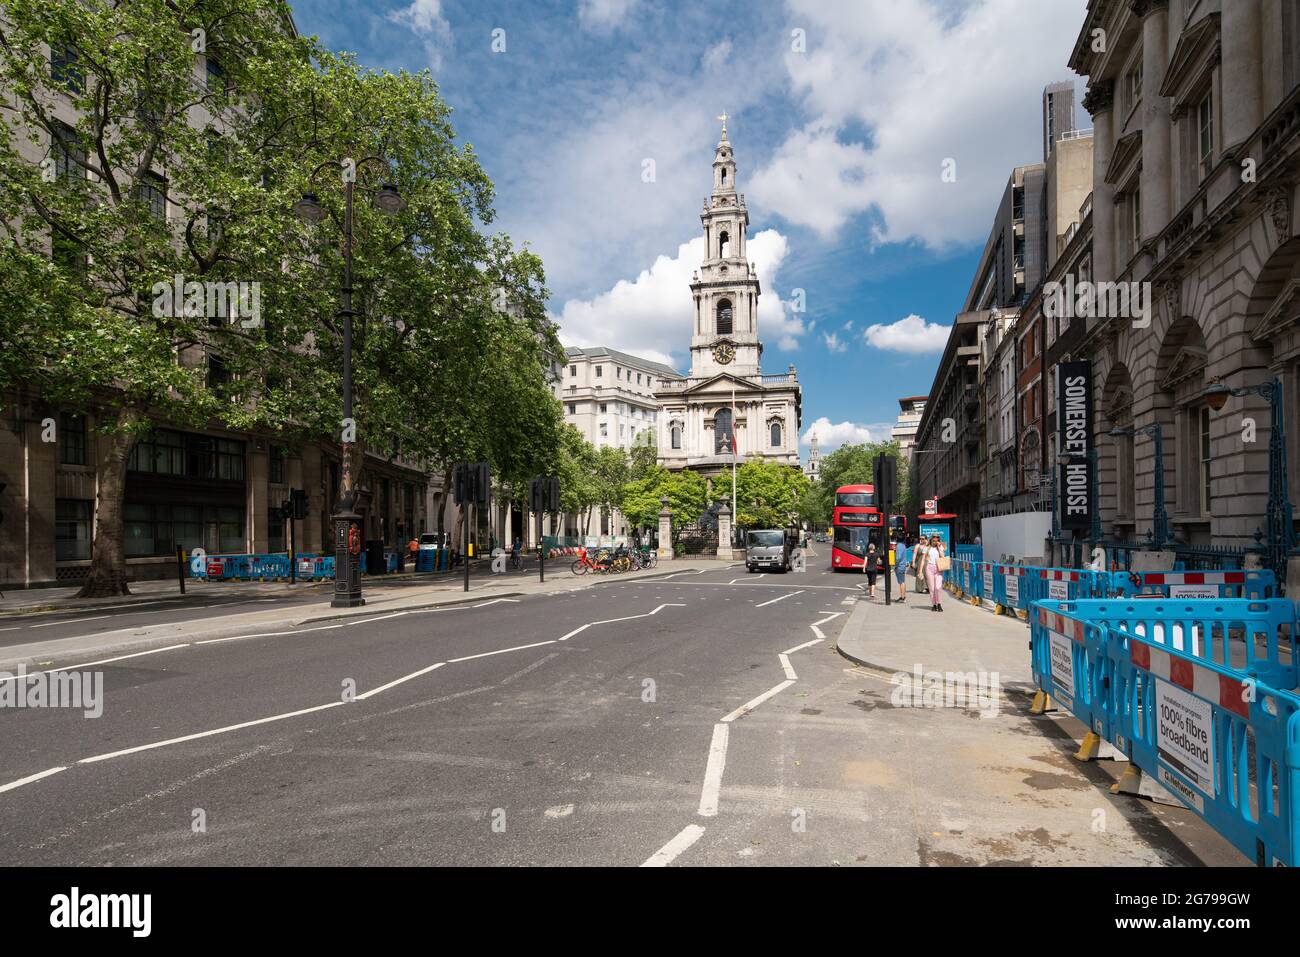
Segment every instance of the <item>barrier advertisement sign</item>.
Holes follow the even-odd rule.
[[[1158,677],[1155,682],[1158,720],[1158,750],[1159,758],[1207,794],[1214,795],[1212,757],[1214,752],[1212,710],[1211,704]]]
[[[1068,591],[1068,582],[1059,580],[1050,580],[1048,584],[1048,594],[1050,599],[1059,600],[1068,600],[1069,596]]]
[[[982,573],[984,594],[985,599],[992,599],[994,586],[993,585],[994,578],[993,573],[992,566],[985,565]]]
[[[1016,605],[1019,600],[1019,575],[1009,574],[1005,577],[1006,583],[1006,593],[1009,605]]]
[[[1055,688],[1054,695],[1070,708],[1071,706],[1074,683],[1072,649],[1072,641],[1058,634],[1050,633],[1049,638],[1051,677]]]
[[[1170,598],[1219,598],[1219,589],[1217,585],[1211,584],[1174,584],[1169,586]]]

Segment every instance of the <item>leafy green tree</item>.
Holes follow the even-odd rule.
[[[790,513],[797,513],[804,493],[810,483],[799,469],[773,462],[747,462],[737,470],[737,498],[735,520],[739,527],[748,529],[782,527],[788,524]]]
[[[9,101],[0,121],[0,267],[8,296],[0,323],[0,386],[22,384],[59,408],[96,411],[97,508],[92,561],[83,596],[126,592],[122,505],[128,459],[138,437],[157,420],[201,426],[217,421],[237,426],[257,416],[248,409],[266,339],[261,331],[291,310],[285,299],[262,297],[258,330],[247,328],[249,316],[209,315],[206,301],[162,302],[156,289],[178,274],[195,281],[251,281],[277,273],[286,257],[284,219],[265,176],[288,146],[285,125],[302,104],[284,97],[292,73],[310,69],[311,43],[292,35],[288,5],[278,0],[211,0],[187,5],[154,0],[129,3],[75,0],[6,0],[0,36],[0,85]],[[214,75],[199,71],[205,61],[220,65]]]
[[[682,528],[697,521],[709,505],[709,492],[707,483],[698,473],[688,470],[671,472],[660,466],[655,466],[642,478],[628,483],[624,488],[621,507],[631,526],[649,529],[657,529],[662,497],[667,496],[675,542]]]
[[[800,512],[808,519],[820,523],[829,523],[832,517],[836,489],[845,485],[862,484],[873,484],[874,464],[877,455],[883,453],[896,459],[898,463],[899,487],[898,501],[894,503],[896,514],[904,507],[910,495],[906,462],[901,456],[897,442],[892,440],[866,444],[852,444],[844,445],[823,457],[819,480],[801,500]]]

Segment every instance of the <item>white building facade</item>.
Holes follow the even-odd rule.
[[[692,314],[691,367],[685,379],[664,379],[655,394],[660,403],[659,458],[670,469],[692,468],[712,475],[746,461],[765,460],[800,467],[798,437],[801,420],[801,389],[793,364],[783,374],[765,375],[761,372],[762,345],[757,324],[761,285],[755,266],[747,260],[749,217],[743,194],[737,193],[735,157],[724,124],[713,162],[713,189],[700,215],[705,241],[706,255],[690,284]]]

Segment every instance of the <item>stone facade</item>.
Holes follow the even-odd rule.
[[[1152,526],[1155,482],[1153,439],[1109,443],[1107,434],[1114,425],[1163,425],[1166,504],[1175,538],[1193,544],[1248,545],[1263,523],[1268,499],[1270,402],[1256,395],[1232,399],[1217,413],[1206,402],[1204,391],[1217,378],[1235,389],[1280,378],[1288,422],[1300,423],[1296,384],[1300,381],[1300,246],[1293,214],[1300,157],[1300,49],[1295,5],[1247,0],[1220,3],[1091,1],[1070,65],[1090,83],[1085,105],[1094,116],[1095,150],[1092,235],[1094,279],[1148,282],[1154,299],[1150,325],[1127,317],[1088,318],[1072,358],[1091,358],[1099,400],[1094,428],[1101,454],[1102,513],[1106,534],[1139,541]],[[1290,497],[1297,497],[1297,442],[1289,442]],[[1103,52],[1092,49],[1097,28],[1112,40]]]
[[[713,190],[700,215],[705,241],[706,255],[690,285],[693,314],[690,373],[680,381],[665,380],[655,394],[661,405],[658,458],[669,469],[692,468],[714,476],[748,460],[768,460],[799,467],[798,437],[801,424],[801,387],[793,365],[782,374],[764,375],[761,370],[762,344],[758,330],[759,276],[746,258],[749,218],[743,194],[737,192],[735,157],[724,125],[713,163]]]

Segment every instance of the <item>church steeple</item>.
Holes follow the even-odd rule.
[[[747,259],[747,234],[749,218],[743,194],[737,192],[736,161],[726,128],[727,115],[724,111],[718,118],[723,124],[713,163],[713,187],[701,213],[705,244],[705,257],[691,284],[695,314],[691,373],[692,377],[709,377],[725,371],[741,376],[758,375],[762,349],[757,336],[757,306],[761,288],[755,271]]]

